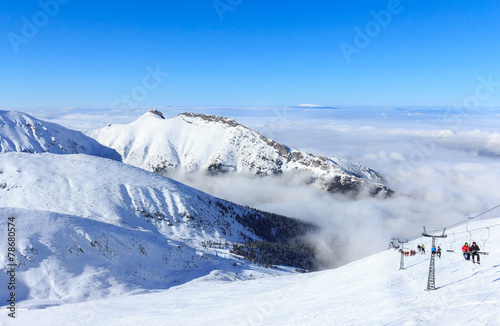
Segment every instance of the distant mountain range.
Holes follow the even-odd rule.
[[[293,106],[292,107],[292,108],[307,109],[326,109],[335,110],[339,108],[334,107],[321,105],[311,104],[299,104],[301,105]]]
[[[158,110],[151,110],[132,123],[125,125],[110,125],[101,129],[85,132],[75,131],[56,124],[40,120],[20,112],[0,111],[0,152],[15,152],[67,154],[85,154],[114,159],[153,172],[166,175],[175,170],[184,172],[205,171],[212,174],[237,172],[265,176],[299,172],[307,174],[307,182],[330,192],[354,193],[367,188],[372,194],[383,193],[388,194],[392,192],[384,183],[382,176],[367,167],[343,159],[311,154],[274,141],[247,127],[231,118],[193,113],[181,113],[176,118],[166,119]]]
[[[387,194],[391,192],[378,173],[364,166],[341,159],[318,156],[291,148],[266,137],[231,118],[194,113],[181,113],[176,118],[166,119],[159,111],[151,110],[133,123],[126,125],[110,125],[104,128],[88,132],[87,135],[93,138],[103,145],[117,151],[125,163],[158,173],[168,175],[169,171],[180,170],[187,173],[195,171],[206,171],[214,174],[221,173],[243,172],[262,176],[277,175],[284,173],[300,171],[309,174],[309,182],[322,189],[332,192],[357,192],[363,188],[368,188],[374,194],[383,192]]]

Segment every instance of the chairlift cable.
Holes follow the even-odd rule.
[[[470,219],[474,219],[487,213],[499,207],[500,207],[500,205],[498,205],[482,213],[480,213],[480,214],[473,217],[468,218]]]
[[[471,219],[474,219],[487,213],[495,209],[500,207],[500,205],[498,205],[481,213],[473,217],[468,217],[467,220],[456,223],[446,227],[448,229],[459,225],[468,223]],[[437,231],[441,229],[437,229],[433,231]]]

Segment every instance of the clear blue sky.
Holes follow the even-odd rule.
[[[73,106],[80,107],[197,105],[208,106],[256,105],[294,105],[304,103],[338,106],[358,105],[391,106],[449,106],[462,103],[467,96],[473,95],[478,84],[478,76],[491,77],[495,82],[500,80],[500,2],[496,0],[471,1],[457,0],[400,0],[386,27],[375,22],[372,11],[388,10],[391,1],[294,1],[220,0],[219,4],[230,6],[232,10],[216,9],[213,0],[181,1],[99,1],[58,0],[67,3],[54,6],[55,0],[27,1],[1,0],[0,8],[0,107],[5,108]],[[355,46],[356,31],[366,31],[367,26],[372,28],[368,45],[361,47],[346,60],[341,44]],[[493,91],[480,101],[480,106],[500,106],[500,86],[495,86]],[[159,70],[161,74],[152,79],[151,70]],[[127,104],[123,96],[132,97]],[[29,29],[31,23],[37,31]]]

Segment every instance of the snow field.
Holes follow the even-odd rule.
[[[412,257],[405,257],[405,270],[399,270],[400,254],[392,249],[365,258],[336,269],[306,274],[262,278],[255,272],[250,280],[233,280],[230,272],[215,271],[208,275],[169,289],[134,295],[127,295],[95,301],[91,304],[96,312],[92,324],[97,325],[340,325],[498,325],[500,321],[500,223],[500,218],[469,222],[469,229],[475,229],[473,237],[486,227],[490,227],[490,238],[485,242],[490,254],[481,256],[481,265],[475,265],[463,259],[460,252],[443,252],[442,259],[436,258],[436,291],[426,291],[430,254],[418,254]],[[89,302],[52,306],[52,307],[19,311],[21,317],[28,323],[40,320],[49,314],[51,325],[82,325],[73,315],[89,309]],[[449,230],[448,234],[456,233],[454,239],[450,236],[438,242],[443,249],[450,245],[457,251],[470,237],[464,226]],[[423,244],[430,249],[430,238],[417,238],[409,243],[406,248],[416,249],[417,244]]]

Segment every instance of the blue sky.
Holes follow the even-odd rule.
[[[294,105],[305,103],[338,106],[444,106],[461,105],[474,94],[480,82],[477,77],[493,81],[485,95],[482,89],[479,106],[500,106],[500,27],[498,23],[500,5],[499,1],[396,1],[265,1],[235,0],[181,1],[97,1],[55,0],[27,1],[1,0],[0,5],[0,108],[49,107],[141,107],[179,105],[196,106]],[[345,55],[346,44],[356,52]],[[360,43],[359,30],[365,35]]]

